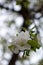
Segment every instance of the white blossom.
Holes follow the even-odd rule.
[[[22,51],[26,49],[29,50],[30,49],[30,45],[28,44],[27,43],[28,40],[32,40],[30,38],[29,32],[27,31],[23,32],[23,31],[19,33],[17,37],[17,34],[14,38],[13,36],[13,42],[10,44],[14,45],[14,50],[13,48],[14,53],[18,53],[20,49]]]

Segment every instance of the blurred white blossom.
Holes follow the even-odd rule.
[[[29,50],[30,49],[30,45],[28,44],[27,43],[28,40],[32,40],[30,38],[29,32],[28,31],[22,32],[24,31],[21,32],[18,34],[13,38],[13,42],[10,44],[7,45],[11,46],[9,45],[14,45],[14,50],[13,48],[14,53],[16,53],[20,51],[18,50],[24,51],[22,50],[28,49]]]

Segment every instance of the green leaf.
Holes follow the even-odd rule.
[[[27,0],[23,2],[24,7],[27,8],[30,3],[28,0]]]
[[[29,54],[30,50],[26,50],[26,55],[29,56]]]
[[[24,57],[29,56],[29,54],[30,50],[25,49],[24,52],[23,58]]]
[[[32,50],[36,51],[36,48],[39,49],[41,45],[36,41],[34,40],[28,40],[27,44],[29,44],[30,45]]]
[[[30,37],[33,39],[35,39],[37,35],[38,34],[32,34],[31,32]]]
[[[40,60],[38,65],[43,65],[43,59],[41,60]]]
[[[20,3],[20,1],[18,1],[17,0],[16,5],[19,5]]]
[[[10,46],[7,47],[11,49],[14,48],[14,45],[10,45]]]
[[[25,24],[26,24],[27,27],[29,25],[32,24],[31,20],[26,20]]]
[[[24,28],[23,26],[22,29],[25,33],[26,29],[25,26]]]
[[[23,0],[16,0],[16,5],[20,5],[22,1]]]
[[[11,51],[17,47],[13,45],[11,45],[7,47],[11,50]]]

